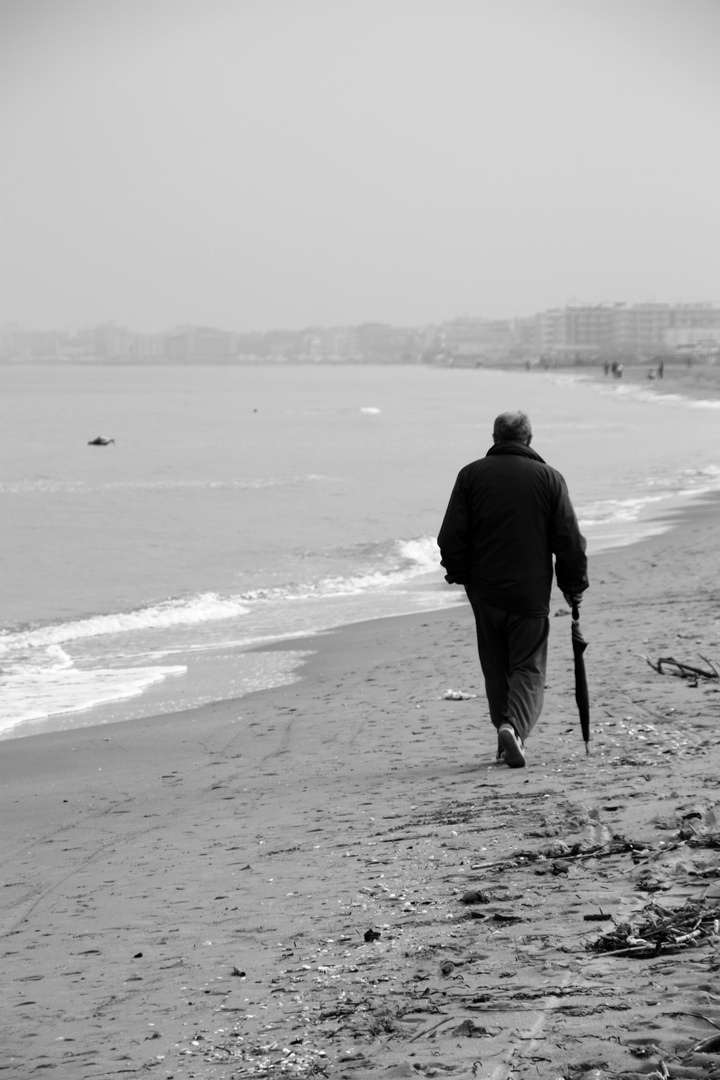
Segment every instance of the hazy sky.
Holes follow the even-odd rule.
[[[720,300],[720,0],[0,0],[0,262],[0,324],[69,329],[111,319],[136,330],[158,330],[186,322],[245,330],[382,321],[413,326],[466,314],[499,317],[531,313],[570,302]]]

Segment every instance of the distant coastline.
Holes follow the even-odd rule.
[[[187,324],[152,333],[134,331],[111,321],[70,331],[28,329],[16,323],[0,327],[0,362],[243,364],[248,363],[319,363],[428,364],[455,367],[550,367],[572,365],[622,365],[720,361],[720,307],[708,301],[703,302],[575,304],[518,317],[496,319],[466,315],[434,324],[399,326],[375,321],[339,326],[310,325],[298,330],[278,329],[250,332]]]

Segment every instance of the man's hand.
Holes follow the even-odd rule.
[[[579,618],[575,614],[575,613],[583,602],[583,593],[561,593],[565,596],[567,605],[572,608],[572,615],[573,619]]]

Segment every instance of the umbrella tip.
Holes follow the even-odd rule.
[[[586,751],[586,755],[589,755],[589,743],[587,740],[585,743]]]

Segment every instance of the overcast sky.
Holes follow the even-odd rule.
[[[0,324],[69,329],[108,320],[151,332],[186,322],[247,331],[380,321],[413,326],[465,315],[507,318],[573,302],[720,300],[720,0],[0,0],[1,281]]]

